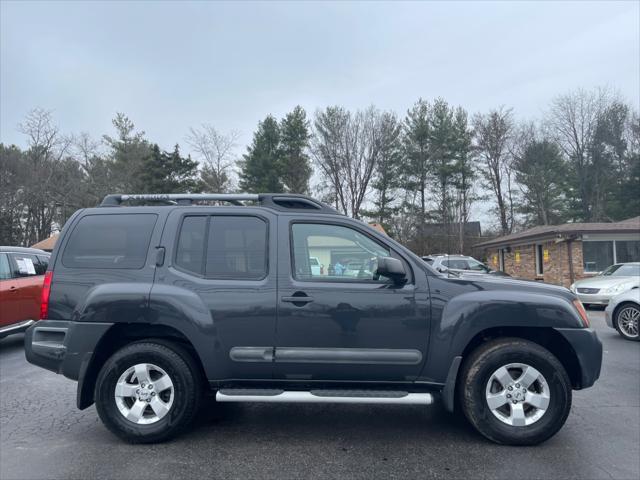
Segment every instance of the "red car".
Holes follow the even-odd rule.
[[[40,318],[40,308],[43,282],[50,255],[45,251],[36,249],[15,247],[0,247],[0,338],[15,333],[23,332],[36,320]]]

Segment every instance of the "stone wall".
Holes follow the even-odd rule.
[[[568,287],[571,283],[568,256],[567,242],[546,241],[541,243],[543,252],[543,272],[540,276],[536,272],[536,244],[530,244],[511,247],[504,250],[504,271],[514,277],[547,282]],[[575,240],[571,242],[573,262],[574,281],[585,277],[583,268],[582,247],[582,241]],[[493,269],[499,269],[499,253],[497,249],[488,249],[487,254],[487,262]]]

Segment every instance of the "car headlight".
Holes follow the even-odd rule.
[[[630,288],[630,284],[620,284],[610,287],[604,291],[607,293],[618,293]]]

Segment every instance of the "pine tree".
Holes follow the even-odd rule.
[[[192,160],[190,156],[184,157],[180,156],[179,146],[175,145],[173,152],[165,152],[161,151],[158,145],[154,144],[151,148],[151,153],[143,161],[141,171],[135,180],[137,184],[136,190],[145,193],[176,193],[193,192],[197,187],[197,169],[198,163]]]
[[[262,192],[279,193],[285,191],[280,176],[281,168],[279,159],[280,129],[276,120],[273,116],[269,115],[263,121],[259,123],[258,128],[254,135],[252,143],[247,149],[247,153],[243,155],[243,161],[241,162],[240,187],[242,191],[257,193]]]
[[[416,232],[417,241],[414,248],[421,253],[425,251],[424,225],[427,219],[428,181],[431,173],[430,156],[430,123],[431,107],[427,101],[420,98],[407,113],[404,123],[404,151],[406,159],[404,163],[402,175],[406,191],[413,192],[413,196],[417,196],[418,207],[413,204],[405,205],[409,210],[417,210],[415,215],[417,227]]]
[[[309,126],[305,110],[297,105],[280,123],[280,137],[279,162],[281,181],[286,192],[304,194],[308,193],[309,187],[309,181],[312,170],[307,152],[310,137]]]

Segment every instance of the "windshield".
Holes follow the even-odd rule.
[[[604,276],[640,276],[640,264],[617,264],[609,267],[601,273]]]

